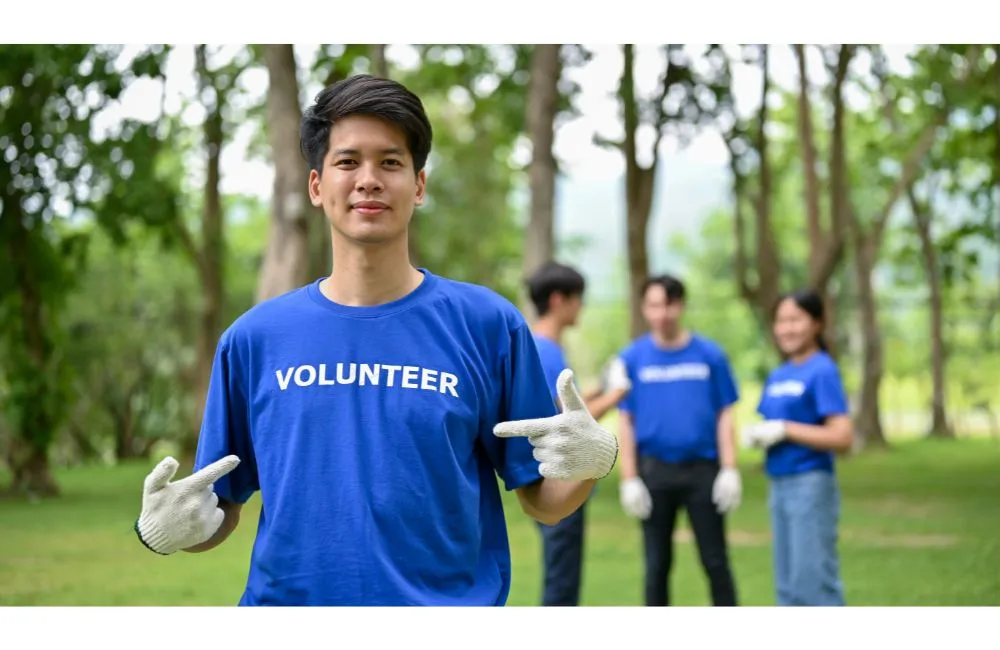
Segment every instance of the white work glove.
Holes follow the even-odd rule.
[[[174,482],[170,481],[178,469],[179,463],[172,457],[165,457],[145,479],[141,513],[135,527],[141,541],[154,552],[165,555],[202,543],[212,537],[224,521],[224,513],[218,506],[218,498],[213,489],[214,482],[232,471],[241,461],[237,456],[231,455],[223,458],[184,479]]]
[[[604,391],[621,390],[629,391],[631,388],[631,382],[628,375],[627,369],[622,359],[616,355],[607,363],[602,374],[602,386]]]
[[[751,448],[758,448],[765,449],[781,441],[785,438],[785,423],[781,420],[767,420],[750,426],[745,429],[742,438],[745,446]]]
[[[494,428],[494,434],[500,438],[527,437],[533,448],[533,457],[540,462],[539,470],[543,477],[571,481],[603,478],[611,472],[617,458],[618,450],[617,438],[602,428],[590,414],[574,383],[572,370],[564,368],[557,380],[557,393],[564,411],[556,416],[499,423]]]
[[[719,513],[723,514],[736,508],[741,503],[742,489],[741,477],[737,469],[733,468],[722,468],[717,475],[713,485],[712,495],[712,499],[716,506]]]
[[[645,520],[651,515],[652,509],[652,502],[650,493],[641,478],[636,477],[629,479],[623,480],[619,487],[619,494],[620,504],[625,513],[632,517]]]

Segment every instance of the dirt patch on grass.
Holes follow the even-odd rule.
[[[936,503],[925,501],[918,501],[898,495],[889,495],[883,498],[863,501],[856,506],[876,515],[883,516],[922,519],[930,517],[940,512],[940,508]]]
[[[958,536],[945,534],[891,534],[852,529],[842,529],[840,533],[840,541],[853,545],[878,548],[949,548],[958,545],[962,539]],[[746,547],[758,547],[769,546],[771,542],[771,534],[766,532],[754,532],[736,529],[728,531],[727,538],[730,545]],[[674,535],[674,542],[693,543],[694,539],[691,529],[678,529]]]
[[[769,533],[752,532],[737,529],[727,531],[727,540],[730,545],[739,546],[768,546],[771,541],[771,537]],[[689,529],[682,529],[674,531],[674,542],[694,543],[694,539],[693,532]]]
[[[841,532],[841,540],[863,546],[882,548],[948,548],[956,546],[961,540],[958,536],[945,534],[887,534],[870,531],[848,529]]]

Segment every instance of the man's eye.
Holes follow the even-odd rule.
[[[346,165],[352,165],[357,163],[352,159],[341,159],[336,162],[335,165],[339,166]]]

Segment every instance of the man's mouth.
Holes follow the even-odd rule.
[[[352,209],[362,215],[375,215],[389,209],[388,205],[379,201],[361,201],[352,205]]]

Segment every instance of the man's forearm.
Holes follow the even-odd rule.
[[[595,420],[600,420],[609,411],[618,405],[627,394],[627,391],[619,389],[612,390],[594,395],[585,399],[588,410]]]
[[[544,478],[516,491],[525,513],[543,524],[554,525],[580,508],[588,498],[597,480],[571,481],[564,481],[548,478]]]
[[[736,453],[734,415],[732,407],[727,407],[721,411],[718,419],[717,430],[717,441],[719,453],[719,462],[722,467],[736,467]]]
[[[622,412],[619,416],[620,473],[621,479],[626,480],[634,478],[638,476],[637,446],[636,446],[633,423],[629,414]]]
[[[241,504],[220,500],[218,506],[224,513],[224,519],[218,530],[214,533],[212,537],[200,544],[184,549],[185,552],[194,553],[204,552],[212,549],[218,546],[227,539],[237,526],[239,522],[242,505]]]

